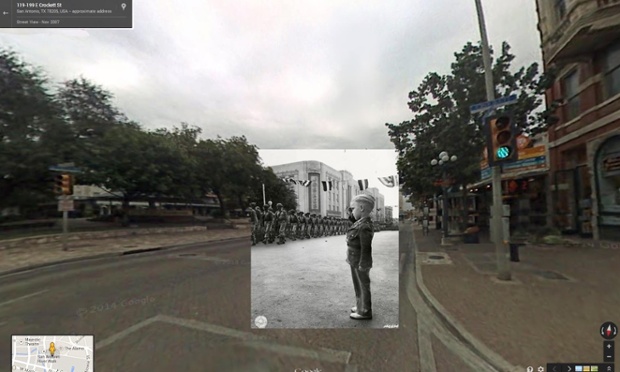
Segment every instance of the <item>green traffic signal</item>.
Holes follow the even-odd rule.
[[[512,151],[512,150],[510,147],[506,146],[502,146],[497,149],[497,156],[499,159],[503,159],[507,158],[511,155]]]

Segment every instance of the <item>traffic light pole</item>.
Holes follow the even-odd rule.
[[[63,235],[62,239],[63,251],[67,251],[68,249],[68,211],[63,211]],[[64,197],[67,198],[69,197]]]
[[[502,202],[501,179],[501,170],[500,166],[494,166],[491,168],[492,178],[492,190],[493,200],[491,218],[491,238],[495,245],[497,264],[497,278],[500,280],[511,280],[510,264],[508,258],[507,245],[503,244],[502,233]],[[481,0],[475,0],[481,37],[483,59],[485,74],[487,101],[493,101],[495,98],[491,59],[489,46]]]

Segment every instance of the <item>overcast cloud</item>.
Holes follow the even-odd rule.
[[[82,76],[113,92],[116,106],[147,129],[177,126],[183,121],[201,127],[204,137],[243,135],[260,148],[353,148],[392,149],[384,124],[407,120],[412,116],[407,107],[407,96],[429,71],[448,72],[454,53],[468,41],[478,42],[479,38],[474,1],[455,0],[305,1],[247,0],[241,1],[189,0],[181,3],[161,0],[134,1],[134,30],[0,30],[0,45],[14,49],[28,62],[43,68],[54,83]],[[536,26],[535,2],[531,0],[485,0],[484,4],[490,41],[494,46],[508,40],[517,56],[514,67],[540,61],[539,38]]]

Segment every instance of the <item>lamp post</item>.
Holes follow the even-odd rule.
[[[447,195],[447,188],[446,165],[450,162],[454,162],[457,160],[457,156],[455,155],[450,156],[446,151],[442,151],[439,155],[439,159],[433,159],[430,165],[435,166],[439,165],[441,167],[442,175],[442,190],[443,194],[442,213],[442,223],[443,237],[446,238],[449,236],[448,227],[448,219],[447,210],[448,206]]]

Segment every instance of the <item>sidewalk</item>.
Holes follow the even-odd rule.
[[[456,329],[463,328],[485,346],[494,351],[512,365],[537,367],[554,362],[603,363],[603,340],[599,333],[599,327],[606,321],[620,323],[620,249],[600,249],[584,246],[525,246],[520,249],[520,263],[511,263],[513,278],[511,282],[502,282],[496,279],[494,244],[481,239],[481,244],[460,244],[449,247],[440,247],[441,231],[431,230],[428,236],[423,236],[420,226],[414,225],[414,236],[418,253],[416,259],[420,265],[422,285],[440,305],[439,311],[445,311],[448,322],[456,324]],[[446,255],[445,259],[435,259],[440,254]]]
[[[21,246],[7,249],[0,249],[0,276],[8,273],[36,267],[45,266],[49,264],[119,254],[130,251],[138,251],[163,247],[248,237],[248,248],[250,244],[250,230],[246,225],[236,229],[208,230],[207,231],[166,234],[159,234],[136,236],[113,237],[106,239],[82,239],[68,242],[69,251],[63,251],[61,242],[53,240],[38,244],[25,244]]]

